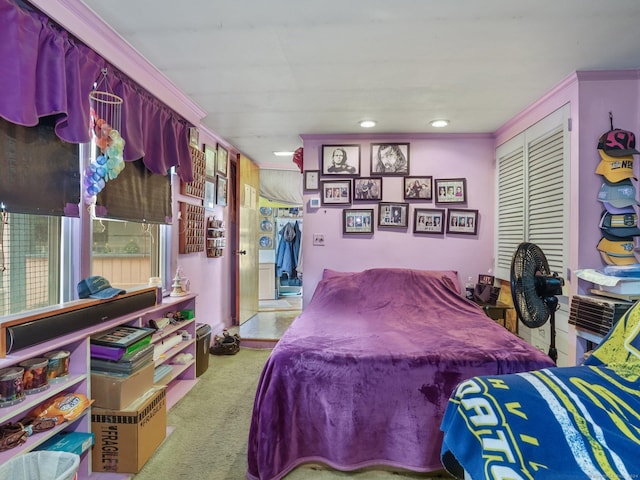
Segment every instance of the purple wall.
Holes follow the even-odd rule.
[[[342,206],[322,206],[318,209],[310,209],[308,205],[310,197],[319,196],[319,192],[305,192],[304,199],[305,203],[303,241],[304,270],[303,274],[304,304],[308,303],[325,268],[343,271],[359,271],[374,267],[394,267],[457,270],[461,288],[469,275],[476,279],[479,273],[487,273],[493,266],[495,164],[494,166],[494,138],[489,135],[437,135],[429,134],[397,135],[302,135],[304,143],[304,170],[321,170],[321,152],[323,144],[359,144],[361,148],[361,176],[370,176],[371,143],[390,142],[410,143],[410,175],[429,175],[435,178],[467,178],[467,204],[454,207],[479,210],[478,232],[477,236],[463,235],[417,235],[413,233],[413,208],[447,208],[433,202],[409,201],[409,227],[405,230],[380,230],[375,224],[373,237],[342,236]],[[383,177],[383,202],[404,202],[403,177]],[[349,208],[374,208],[375,222],[378,216],[377,203],[354,202]],[[313,233],[322,233],[325,237],[325,246],[313,246]]]

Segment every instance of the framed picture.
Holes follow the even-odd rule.
[[[217,192],[216,201],[217,205],[227,206],[227,178],[217,174],[216,191]]]
[[[382,201],[382,178],[378,177],[362,177],[360,178],[354,178],[353,183],[354,201]]]
[[[383,143],[381,144],[371,144],[371,175],[409,175],[409,143]]]
[[[215,192],[215,184],[208,180],[205,183],[205,188],[204,205],[205,209],[211,210],[214,209],[216,203]]]
[[[466,203],[467,200],[466,195],[466,178],[458,178],[454,179],[435,179],[436,203]]]
[[[189,144],[192,146],[199,148],[199,131],[197,127],[189,127]]]
[[[444,226],[446,222],[446,210],[442,209],[424,209],[416,208],[414,211],[414,219],[413,232],[421,234],[440,234],[444,233]]]
[[[460,209],[449,209],[448,210],[448,215],[446,233],[476,235],[477,233],[478,210]]]
[[[407,227],[408,223],[407,216],[408,218],[408,213],[409,203],[400,203],[380,202],[378,205],[378,225],[384,227]]]
[[[209,145],[204,145],[205,161],[205,176],[213,180],[215,179],[217,150]]]
[[[217,148],[216,171],[221,175],[226,177],[227,175],[228,150],[223,147],[223,146],[218,143]]]
[[[343,209],[343,234],[373,234],[373,223],[374,209]]]
[[[406,176],[404,179],[404,200],[432,200],[432,176]]]
[[[324,180],[321,183],[321,196],[323,205],[340,205],[351,204],[351,180],[336,180],[332,181]]]
[[[319,191],[319,170],[304,170],[304,190],[311,191]]]
[[[360,174],[360,145],[322,145],[322,175],[349,175],[351,176]]]

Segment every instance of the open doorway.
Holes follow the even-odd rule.
[[[302,270],[302,248],[303,208],[284,205],[261,198],[259,212],[259,266],[260,270],[259,279],[259,311],[290,310],[301,310],[303,289]]]

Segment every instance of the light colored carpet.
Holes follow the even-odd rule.
[[[167,421],[174,429],[138,474],[134,476],[134,480],[239,480],[246,479],[248,431],[255,393],[260,372],[271,350],[242,348],[235,356],[210,356],[208,369],[194,388],[169,411]],[[421,474],[374,470],[367,470],[349,473],[339,472],[315,465],[297,467],[283,480],[335,480],[349,478],[364,480],[419,479],[423,480],[437,477]]]

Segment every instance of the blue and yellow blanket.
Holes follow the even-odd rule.
[[[528,479],[543,480],[586,479],[591,480],[640,479],[640,308],[637,303],[619,321],[583,366],[550,368],[526,373],[474,377],[458,385],[450,398],[441,426],[444,435],[441,458],[446,468],[452,472],[460,465],[472,480],[491,479]]]

